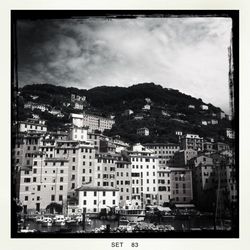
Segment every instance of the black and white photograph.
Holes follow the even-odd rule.
[[[239,67],[239,10],[182,11],[152,10],[101,10],[97,11],[65,10],[11,10],[11,177],[11,238],[212,238],[239,238],[239,232]]]

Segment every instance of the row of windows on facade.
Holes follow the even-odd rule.
[[[171,155],[177,152],[175,151],[155,151],[155,154],[164,154]]]
[[[30,183],[31,182],[31,178],[26,178],[28,177],[24,178],[24,183]],[[59,182],[64,182],[64,177],[59,177]],[[33,177],[33,182],[36,182],[37,181],[37,177]],[[57,182],[56,181],[53,177],[52,181],[53,179],[53,182]],[[48,180],[46,179],[48,178],[43,178],[44,181]]]
[[[134,188],[133,186],[132,190],[132,194],[138,193],[137,194],[139,193],[139,188],[138,187]],[[143,192],[143,190],[147,190],[145,191],[149,192],[150,190],[150,188],[148,187],[145,189],[145,187],[143,188],[142,186],[141,188],[141,192]],[[153,192],[157,191],[156,190],[155,186],[154,188],[153,186]]]
[[[134,177],[141,177],[142,178],[143,177],[143,173],[142,172],[140,173],[131,173],[131,176]],[[153,174],[151,175],[156,176],[156,172],[155,171],[151,173]],[[149,176],[149,172],[146,172],[146,176]]]
[[[37,185],[37,191],[41,191],[41,185]],[[63,191],[64,190],[63,185],[60,185],[59,188],[60,191]],[[25,186],[25,190],[26,192],[29,191],[30,186],[29,188],[29,186]],[[51,188],[52,192],[54,189],[53,185]],[[46,187],[46,185],[43,186]],[[34,191],[34,188],[33,189]]]
[[[132,168],[135,169],[135,168],[137,169],[141,168],[139,169],[143,169],[143,165],[138,166],[140,165],[132,165]],[[149,165],[146,165],[146,168],[149,169]],[[155,165],[153,165],[152,168],[155,169]]]
[[[145,160],[145,162],[152,162],[150,161],[155,162],[155,159],[153,158],[137,158],[139,157],[133,158],[132,156],[131,161],[132,161],[136,162],[134,161],[139,162],[137,161],[142,162]]]
[[[83,204],[84,206],[87,205],[87,200],[83,200]],[[93,200],[93,205],[97,205],[97,200]],[[104,206],[106,203],[106,201],[104,200],[100,201],[99,204],[101,201]],[[116,201],[114,200],[112,200],[112,204],[115,205],[116,203]]]
[[[59,195],[58,198],[59,201],[63,201],[63,195]],[[55,201],[55,195],[51,195],[51,201]],[[25,196],[25,199],[23,200],[28,201],[29,200],[29,196]],[[38,197],[37,195],[36,200],[39,201],[41,200],[39,195]],[[34,198],[31,199],[34,200]]]
[[[29,125],[25,124],[25,128],[27,128],[34,129],[32,128],[37,129],[38,129],[38,128],[42,130],[46,130],[46,126],[43,126],[39,125],[41,126],[37,125]]]
[[[148,146],[148,148],[153,149],[159,149],[157,150],[164,149],[177,149],[180,147],[178,146]]]

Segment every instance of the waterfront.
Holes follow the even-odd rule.
[[[210,216],[189,216],[181,218],[171,217],[163,217],[159,222],[146,220],[138,223],[134,223],[134,227],[122,227],[118,220],[108,220],[92,219],[90,224],[85,223],[85,226],[81,223],[74,225],[57,226],[55,225],[48,227],[42,226],[42,224],[37,222],[33,220],[27,220],[23,222],[21,226],[30,230],[29,232],[33,231],[39,233],[98,233],[107,232],[107,228],[112,232],[119,233],[119,232],[123,233],[125,232],[132,233],[136,231],[179,231],[191,231],[210,230],[214,230],[214,219]],[[227,231],[231,229],[229,220],[224,220],[220,225],[215,228],[218,230],[223,230]]]

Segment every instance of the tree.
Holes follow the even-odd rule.
[[[50,211],[50,213],[54,213],[54,212],[58,213],[62,213],[62,209],[63,209],[62,205],[54,202],[51,203],[46,207],[47,208],[45,209]]]

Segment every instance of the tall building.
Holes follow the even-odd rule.
[[[179,204],[184,203],[191,203],[193,200],[193,196],[192,177],[192,171],[191,169],[183,168],[170,168],[170,173],[171,193],[171,200],[175,203]]]
[[[173,162],[174,154],[180,150],[180,146],[178,144],[170,143],[146,143],[148,144],[143,144],[145,147],[153,151],[154,151],[154,153],[159,159],[159,167],[164,166],[172,166]]]
[[[158,195],[157,186],[158,188],[157,179],[157,173],[159,165],[158,159],[151,150],[147,149],[138,143],[137,145],[133,146],[132,151],[128,151],[128,155],[130,156],[130,160],[132,165],[132,202],[135,207],[140,208],[145,208],[146,204],[156,205],[158,201]]]
[[[67,182],[68,174],[68,160],[60,158],[47,158],[45,154],[38,153],[36,157],[34,158],[33,165],[28,167],[22,167],[20,174],[20,200],[23,205],[24,213],[45,211],[47,207],[50,203],[55,202],[61,204],[63,207],[67,201],[68,181]]]
[[[198,151],[202,151],[204,150],[203,143],[203,138],[199,137],[199,135],[191,134],[186,134],[181,137],[181,148],[184,149],[192,149]]]

